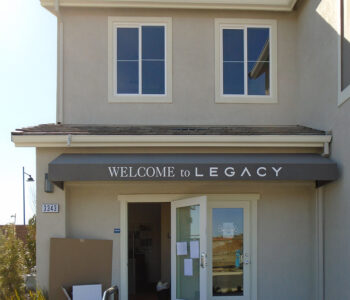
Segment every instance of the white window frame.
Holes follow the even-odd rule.
[[[172,103],[172,19],[167,17],[108,17],[108,103]],[[165,94],[141,94],[142,92],[139,87],[139,94],[117,94],[116,89],[116,44],[116,29],[122,27],[129,27],[140,28],[144,25],[164,26],[165,30],[165,74],[164,72],[165,80]],[[139,66],[139,79],[143,70]],[[139,53],[141,53],[141,45],[139,45]],[[141,66],[141,55],[139,58]],[[138,85],[142,85],[140,81]]]
[[[245,19],[215,19],[215,102],[218,103],[263,103],[278,103],[277,92],[277,20]],[[244,29],[244,47],[245,75],[247,72],[247,27],[262,28],[270,28],[270,95],[247,95],[247,77],[244,78],[245,91],[245,95],[223,95],[223,77],[222,36],[223,29]]]
[[[345,88],[342,91],[341,80],[342,82],[342,78],[341,49],[341,42],[342,37],[341,36],[342,26],[341,5],[341,1],[343,1],[344,9],[345,14],[346,14],[347,10],[347,5],[349,5],[349,1],[345,0],[337,0],[338,8],[338,17],[339,15],[338,22],[339,20],[338,28],[339,32],[338,33],[338,106],[340,106],[348,100],[350,99],[350,84]],[[343,20],[345,20],[350,17],[350,16],[345,15]]]

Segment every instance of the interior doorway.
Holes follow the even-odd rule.
[[[170,299],[170,289],[164,289],[160,292],[157,292],[157,283],[162,281],[163,287],[170,285],[171,273],[171,210],[169,202],[159,203],[128,203],[128,282],[129,300],[156,300],[160,298],[166,300]]]

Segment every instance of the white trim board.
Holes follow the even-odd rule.
[[[117,7],[162,8],[173,8],[196,9],[227,9],[252,10],[275,11],[292,11],[295,5],[298,0],[176,0],[155,0],[153,1],[145,0],[74,0],[59,0],[59,6],[64,7]],[[55,0],[41,0],[41,5],[49,9],[54,8]]]
[[[18,147],[294,147],[317,148],[323,148],[331,142],[332,135],[238,135],[227,136],[221,135],[201,135],[203,136],[183,135],[71,135],[67,134],[65,135],[12,135],[12,141]]]

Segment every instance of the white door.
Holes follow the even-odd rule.
[[[208,299],[217,300],[251,300],[251,261],[250,238],[250,204],[245,201],[225,201],[219,202],[213,201],[208,203],[208,284]]]
[[[207,271],[207,226],[206,222],[207,212],[207,196],[201,196],[187,199],[173,201],[171,205],[171,275],[171,300],[207,300],[207,280],[208,276]]]

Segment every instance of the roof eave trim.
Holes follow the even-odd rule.
[[[127,0],[122,1],[108,0],[96,1],[98,0],[60,0],[59,7],[99,7],[140,8],[158,8],[203,9],[217,9],[240,10],[252,10],[275,11],[292,11],[295,5],[298,0],[292,0],[287,4],[277,5],[279,4],[250,4],[236,3],[230,4],[229,2],[225,3],[225,1],[196,1],[190,0],[181,2],[173,0],[157,0],[153,1]],[[55,4],[55,0],[40,0],[42,6],[48,9],[52,9]]]
[[[323,148],[331,142],[332,135],[73,135],[69,134],[63,135],[20,135],[12,134],[12,140],[17,147],[111,147],[295,147],[318,148]]]

